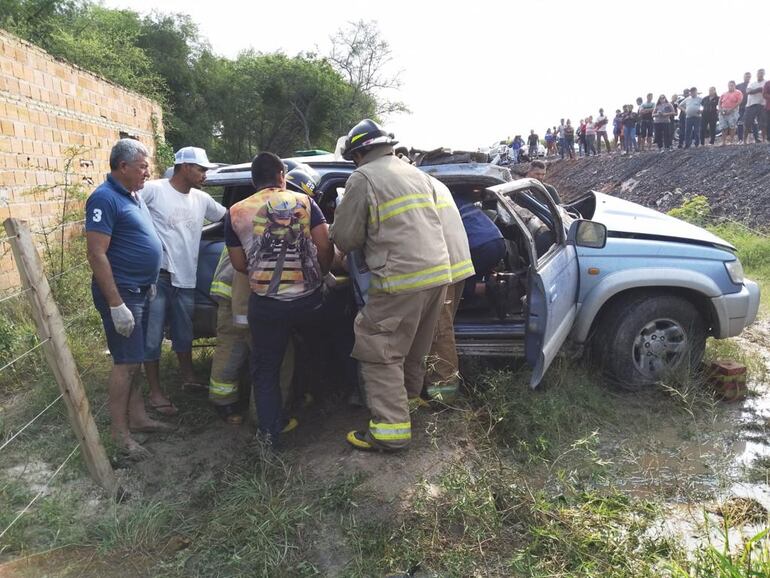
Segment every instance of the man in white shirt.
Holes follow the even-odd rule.
[[[765,102],[763,94],[763,90],[765,82],[765,70],[760,68],[757,72],[757,81],[747,84],[746,95],[747,93],[746,106],[744,113],[744,143],[748,145],[749,139],[749,134],[754,133],[755,143],[762,142],[765,125],[764,119],[765,107]],[[754,124],[757,123],[759,130]],[[764,135],[765,140],[768,135]]]
[[[146,182],[141,192],[162,243],[163,252],[156,296],[150,303],[146,341],[144,366],[150,389],[149,404],[163,415],[176,415],[177,409],[160,388],[159,362],[166,319],[170,321],[172,348],[177,353],[184,386],[196,385],[192,366],[193,314],[199,247],[204,220],[215,222],[223,219],[227,210],[199,188],[204,182],[207,170],[216,166],[209,162],[205,150],[194,147],[184,147],[175,154],[174,174],[170,178]]]

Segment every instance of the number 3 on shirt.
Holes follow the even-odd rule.
[[[93,222],[100,222],[102,218],[102,210],[97,208],[93,210],[93,214],[92,219]]]

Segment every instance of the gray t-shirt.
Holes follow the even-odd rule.
[[[684,108],[686,117],[696,117],[701,115],[702,107],[702,97],[696,96],[689,96],[683,100],[680,104],[680,108]]]
[[[187,194],[179,192],[170,183],[168,179],[147,181],[140,193],[150,212],[156,230],[162,242],[163,250],[161,268],[170,272],[172,286],[180,288],[195,288],[196,282],[198,253],[204,219],[213,222],[219,221],[224,217],[226,209],[203,191],[192,189]]]
[[[668,102],[656,104],[653,115],[653,119],[655,123],[669,122],[671,117],[670,113],[674,112],[673,106]],[[663,116],[668,113],[670,116]]]

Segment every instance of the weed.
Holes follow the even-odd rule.
[[[669,564],[672,578],[764,578],[770,575],[770,540],[768,536],[770,529],[766,528],[750,537],[736,554],[731,551],[729,537],[729,523],[726,518],[722,531],[722,546],[718,548],[712,544],[700,549],[696,552],[693,560],[685,562],[673,562]]]
[[[112,504],[109,511],[109,515],[102,518],[93,529],[91,537],[94,542],[98,543],[102,551],[116,550],[135,551],[146,553],[154,553],[162,546],[163,540],[171,533],[172,525],[175,519],[176,506],[158,501],[149,501],[128,507],[118,504]]]

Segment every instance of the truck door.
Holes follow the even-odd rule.
[[[526,359],[533,369],[530,385],[533,389],[539,384],[548,368],[568,336],[576,317],[579,273],[575,246],[567,244],[566,234],[561,213],[547,192],[538,181],[531,179],[522,179],[490,188],[495,193],[499,202],[511,216],[519,227],[527,245],[530,262],[528,278],[525,343]]]

